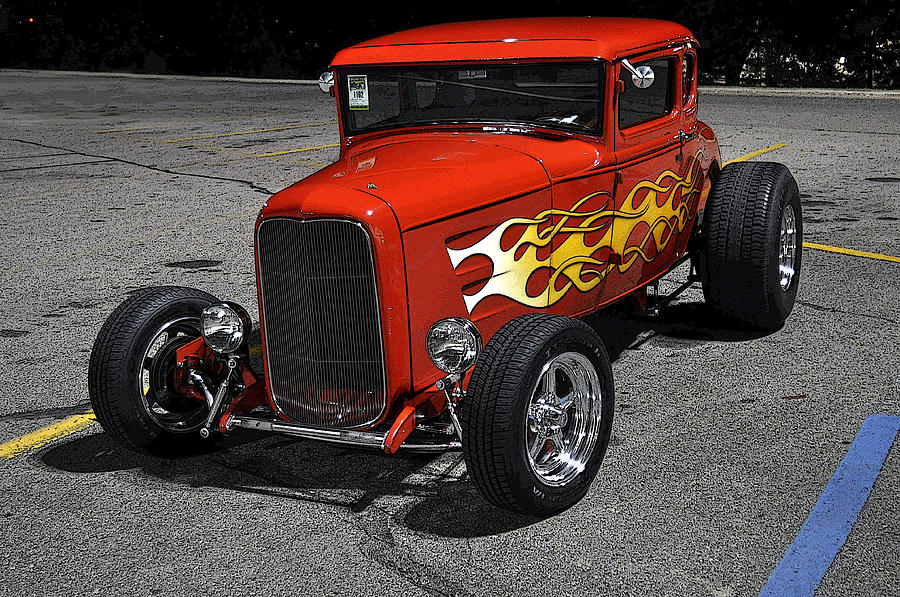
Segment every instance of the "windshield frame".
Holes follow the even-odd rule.
[[[547,59],[538,61],[494,60],[475,62],[432,63],[426,62],[403,64],[377,64],[343,65],[334,69],[335,90],[339,111],[342,136],[348,139],[371,134],[421,128],[483,125],[491,127],[494,132],[505,127],[524,129],[518,132],[525,132],[536,129],[557,131],[569,135],[585,135],[591,137],[602,137],[607,118],[605,111],[606,81],[610,66],[609,62],[600,58],[582,59]],[[351,128],[351,108],[348,93],[347,76],[372,71],[393,71],[406,68],[443,68],[459,70],[478,70],[498,66],[538,67],[543,66],[589,66],[597,69],[596,109],[597,121],[593,127],[574,126],[548,121],[533,121],[525,119],[458,118],[442,119],[426,119],[408,122],[393,122],[380,126],[373,126],[356,129]],[[529,95],[525,92],[513,92],[514,95]],[[450,83],[466,87],[466,83]]]

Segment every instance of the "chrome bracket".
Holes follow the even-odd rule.
[[[211,432],[223,406],[229,396],[229,392],[232,380],[240,362],[240,355],[233,354],[228,356],[227,367],[228,365],[228,372],[216,392],[215,396],[212,395],[204,378],[199,372],[192,370],[189,375],[192,383],[200,388],[207,400],[209,407],[209,412],[206,420],[199,432],[202,438],[210,438]]]
[[[657,317],[660,312],[660,300],[659,281],[655,280],[652,284],[648,285],[648,299],[647,314],[653,317]],[[650,300],[650,293],[649,291],[652,287],[652,304]]]
[[[460,387],[459,383],[462,378],[461,374],[451,374],[446,377],[438,381],[435,385],[437,389],[443,391],[445,395],[452,424],[460,442],[463,442],[463,437],[462,428],[456,412],[456,402],[465,397]]]

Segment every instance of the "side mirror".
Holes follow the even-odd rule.
[[[321,74],[318,81],[318,84],[322,92],[328,93],[332,92],[334,81],[333,72],[328,71]]]
[[[655,77],[655,73],[651,67],[644,65],[635,68],[628,60],[624,59],[622,61],[622,66],[632,74],[632,81],[635,86],[641,89],[649,88],[653,84]]]

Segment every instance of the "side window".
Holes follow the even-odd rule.
[[[624,68],[621,69],[620,78],[624,83],[624,92],[620,93],[618,99],[618,117],[620,130],[637,124],[647,122],[664,116],[672,112],[674,101],[674,83],[677,65],[674,58],[660,58],[632,64],[636,67],[643,66],[649,66],[654,72],[653,83],[647,88],[637,88],[632,81],[632,74]]]
[[[692,54],[685,54],[682,63],[682,91],[683,95],[682,100],[682,105],[687,105],[691,96],[693,80],[695,68],[695,56]]]

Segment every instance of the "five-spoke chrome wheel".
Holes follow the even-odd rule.
[[[526,412],[525,436],[530,468],[541,481],[550,486],[560,486],[566,484],[583,471],[595,447],[601,420],[601,386],[596,370],[588,358],[582,354],[574,352],[563,352],[552,359],[543,367]]]
[[[783,291],[790,289],[795,273],[797,246],[797,237],[796,220],[794,210],[791,204],[786,204],[782,213],[780,231],[779,254],[779,273],[780,285]]]
[[[531,516],[547,517],[571,507],[586,494],[603,460],[609,441],[614,411],[614,387],[609,357],[597,332],[584,322],[560,315],[534,313],[517,317],[505,324],[486,345],[474,368],[462,407],[463,451],[473,483],[487,499],[498,506]]]
[[[167,431],[178,433],[196,431],[205,421],[208,409],[206,403],[193,398],[181,396],[175,391],[174,382],[175,369],[177,360],[176,353],[178,348],[201,336],[199,318],[185,317],[168,322],[154,334],[144,353],[138,377],[139,389],[143,407],[151,420]]]
[[[206,400],[179,392],[177,386],[177,350],[200,336],[200,317],[203,310],[218,300],[215,296],[197,289],[169,286],[138,289],[113,311],[103,325],[93,346],[88,371],[89,393],[94,412],[104,430],[123,445],[136,451],[165,456],[177,456],[209,449],[209,442],[195,432],[204,424],[208,410]]]

